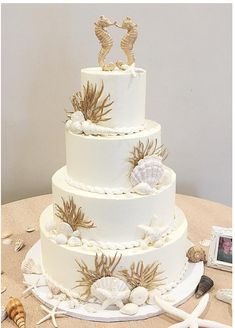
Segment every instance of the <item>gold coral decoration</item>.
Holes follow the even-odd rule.
[[[77,111],[81,111],[84,116],[85,120],[89,120],[94,123],[97,123],[107,121],[111,119],[110,117],[104,117],[112,110],[111,108],[107,109],[109,107],[113,104],[113,101],[109,102],[110,94],[109,94],[102,100],[100,100],[104,89],[104,85],[103,80],[100,88],[98,90],[96,84],[94,85],[87,80],[87,84],[83,86],[83,95],[80,91],[73,94],[71,98],[71,102],[74,110],[74,112],[67,112],[68,119],[70,119],[72,114]]]
[[[69,198],[69,200],[65,201],[62,196],[63,207],[62,207],[57,204],[55,204],[56,211],[55,215],[61,219],[63,221],[67,223],[71,226],[73,230],[76,230],[81,227],[82,228],[92,228],[96,227],[94,223],[90,219],[86,219],[81,207],[77,208],[76,204],[74,202],[73,198]]]
[[[101,45],[101,49],[98,56],[98,62],[100,67],[104,70],[110,71],[114,70],[115,66],[113,63],[105,64],[105,59],[107,55],[110,51],[113,45],[113,41],[111,35],[104,29],[108,27],[116,24],[116,22],[112,23],[109,19],[102,15],[95,24],[95,34],[99,41]]]
[[[138,34],[137,28],[137,24],[134,23],[130,17],[126,17],[123,21],[121,25],[115,24],[118,27],[124,29],[128,30],[127,31],[126,35],[122,38],[120,45],[122,50],[123,50],[127,57],[128,64],[129,66],[135,63],[135,58],[133,50],[133,46],[137,38]],[[117,66],[122,69],[118,64]],[[120,63],[119,61],[116,63]]]
[[[144,266],[143,261],[139,261],[136,265],[136,263],[132,263],[130,267],[130,271],[126,269],[120,271],[120,275],[125,278],[128,284],[130,285],[131,289],[133,289],[136,287],[140,286],[144,287],[149,290],[153,289],[159,286],[164,284],[162,281],[166,279],[162,277],[161,276],[163,272],[159,272],[159,263],[153,262],[153,263],[146,266]]]
[[[132,164],[133,168],[136,167],[140,159],[142,159],[146,157],[147,156],[153,156],[153,155],[161,157],[162,160],[165,160],[168,154],[166,147],[163,145],[162,145],[159,147],[157,147],[157,139],[155,139],[151,141],[148,139],[146,144],[144,146],[144,143],[140,141],[139,142],[137,146],[136,145],[131,153],[131,155],[129,161]]]
[[[99,279],[103,277],[109,277],[113,276],[114,272],[122,257],[122,255],[117,253],[112,257],[111,256],[107,256],[104,254],[98,255],[97,252],[95,258],[94,263],[95,269],[93,270],[89,269],[84,261],[79,262],[77,259],[76,262],[80,268],[77,270],[82,276],[81,280],[75,281],[79,284],[73,288],[80,287],[84,287],[85,289],[84,294],[80,295],[86,299],[90,296],[90,289],[93,283]]]
[[[14,321],[18,328],[25,328],[25,316],[26,316],[23,305],[20,301],[20,300],[16,298],[10,297],[10,298],[6,306],[6,311],[8,315],[9,318]]]

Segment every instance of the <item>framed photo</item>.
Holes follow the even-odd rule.
[[[233,243],[232,236],[232,228],[226,228],[215,226],[213,226],[212,229],[211,241],[208,256],[208,260],[207,265],[215,268],[228,271],[232,271],[232,241]]]

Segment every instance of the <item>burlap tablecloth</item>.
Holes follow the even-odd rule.
[[[21,263],[29,249],[39,238],[39,217],[44,208],[52,202],[52,195],[42,195],[44,196],[35,197],[10,203],[2,206],[2,231],[9,230],[13,232],[12,240],[14,241],[19,238],[25,240],[26,246],[18,253],[14,252],[14,242],[10,245],[2,245],[2,269],[4,272],[2,275],[2,283],[7,289],[2,295],[2,304],[5,304],[10,296],[20,297],[25,287],[22,283],[23,277],[20,268]],[[225,206],[220,204],[192,197],[181,195],[177,195],[176,200],[178,206],[182,208],[188,220],[189,225],[188,232],[189,239],[196,243],[204,239],[208,239],[210,235],[212,225],[216,225],[224,227],[231,227],[231,208]],[[231,288],[231,273],[205,267],[205,274],[211,277],[214,281],[215,285],[210,292],[210,303],[203,315],[204,318],[231,325],[231,306],[216,299],[215,296],[216,291],[221,288]],[[119,323],[106,323],[92,322],[66,317],[57,319],[57,323],[60,328],[89,327],[100,327],[151,328],[155,327],[162,328],[168,327],[176,321],[164,314],[144,320]],[[26,322],[26,327],[36,327],[36,322],[45,315],[39,305],[39,301],[31,295],[26,298],[22,298],[27,317]],[[193,297],[180,307],[190,313],[199,301]],[[2,328],[14,327],[14,324],[7,318],[2,324]],[[38,326],[44,328],[54,327],[51,321],[47,321]],[[36,228],[34,232],[30,233],[24,232],[28,226]]]

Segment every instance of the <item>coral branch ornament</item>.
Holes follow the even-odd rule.
[[[99,66],[103,68],[102,69],[106,71],[110,71],[114,70],[115,66],[115,64],[113,63],[105,64],[105,59],[108,54],[110,51],[113,45],[113,41],[111,35],[107,32],[106,28],[117,24],[115,22],[112,23],[109,19],[102,15],[95,24],[95,34],[99,41],[101,45],[101,49],[98,56],[98,60]]]
[[[191,314],[188,313],[182,310],[175,307],[169,303],[165,301],[159,296],[155,295],[155,303],[163,310],[168,314],[172,315],[179,318],[183,320],[182,322],[172,325],[168,328],[196,328],[200,327],[211,328],[231,328],[230,326],[213,321],[202,319],[199,318],[206,308],[208,304],[209,300],[209,294],[207,294],[203,296],[198,304]]]

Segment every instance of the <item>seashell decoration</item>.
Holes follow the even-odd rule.
[[[9,238],[12,234],[12,232],[10,231],[4,231],[6,232],[2,232],[1,237],[1,239],[4,239]]]
[[[10,297],[10,298],[6,306],[6,311],[8,315],[9,318],[14,321],[18,328],[25,328],[25,313],[23,305],[20,301],[20,300],[16,298]]]
[[[26,230],[26,232],[30,233],[35,231],[35,228],[31,227],[27,227]]]
[[[56,227],[56,230],[58,234],[62,234],[66,236],[67,237],[68,237],[72,236],[73,232],[73,229],[72,228],[68,223],[64,222],[59,222]]]
[[[18,239],[15,243],[15,249],[14,247],[15,252],[17,252],[21,250],[25,245],[24,241],[20,239]]]
[[[137,305],[133,303],[128,303],[124,305],[120,310],[121,313],[128,315],[134,315],[138,312],[139,308],[138,305]]]
[[[187,256],[189,261],[195,263],[202,261],[206,262],[206,255],[204,249],[200,247],[196,246],[192,246],[187,252],[186,256]]]
[[[131,291],[130,297],[130,301],[135,304],[139,306],[144,304],[147,301],[148,297],[148,291],[145,287],[139,286],[135,288]]]
[[[45,228],[47,232],[51,232],[56,229],[56,224],[54,222],[50,221],[46,223]]]
[[[120,309],[123,305],[123,301],[128,299],[128,298],[130,294],[130,290],[126,283],[118,278],[114,277],[104,277],[100,279],[99,279],[92,284],[91,289],[91,295],[96,297],[98,300],[102,302],[102,308],[105,309],[109,306],[112,305],[117,305]]]
[[[60,245],[65,245],[67,242],[67,238],[64,234],[60,233],[61,234],[58,234],[55,238],[56,243]]]
[[[1,294],[5,292],[7,289],[5,286],[2,286],[1,289]]]
[[[197,287],[195,292],[195,296],[196,298],[200,298],[202,296],[206,293],[213,287],[214,283],[212,279],[210,277],[203,275],[201,278],[199,283]]]
[[[6,239],[3,239],[2,243],[5,245],[10,245],[12,243],[12,239],[8,238],[4,238]]]
[[[42,274],[42,271],[40,265],[36,263],[35,262],[32,258],[25,258],[22,263],[21,265],[21,269],[22,273],[27,274]]]
[[[68,241],[68,245],[74,247],[83,245],[82,244],[81,239],[77,237],[73,236],[69,238]]]
[[[2,322],[7,318],[7,314],[6,310],[4,306],[1,306],[1,322]]]
[[[219,300],[224,301],[222,302],[228,303],[232,305],[232,289],[219,289],[216,293],[216,298]]]
[[[55,284],[48,280],[47,281],[47,285],[49,289],[52,294],[53,295],[57,295],[61,292],[60,288],[55,285]]]
[[[164,173],[164,169],[161,158],[157,156],[147,156],[140,160],[131,173],[130,179],[131,183],[134,188],[135,192],[138,192],[142,194],[148,194],[154,191],[154,189],[161,179],[163,177]]]

